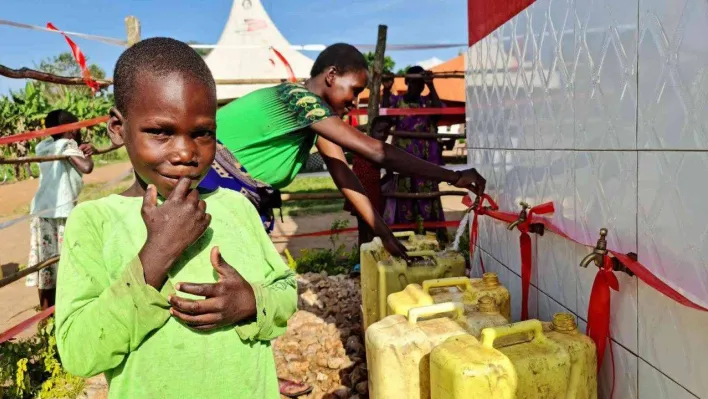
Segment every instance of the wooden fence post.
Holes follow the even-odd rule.
[[[386,45],[387,31],[387,25],[379,25],[373,65],[372,71],[372,75],[369,88],[370,92],[368,104],[367,116],[368,133],[370,136],[374,118],[379,115],[379,108],[381,93],[381,87],[382,75],[384,71],[384,62]]]
[[[141,32],[139,20],[134,16],[129,16],[125,18],[125,24],[127,33],[127,37],[128,47],[129,47],[140,41]]]

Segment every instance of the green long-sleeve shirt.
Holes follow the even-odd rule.
[[[109,398],[279,398],[276,373],[270,341],[285,331],[288,319],[296,310],[296,282],[293,274],[283,262],[263,228],[256,210],[245,197],[232,191],[221,189],[203,198],[213,219],[207,232],[182,255],[169,273],[168,281],[160,292],[145,283],[142,265],[137,255],[146,240],[146,228],[141,217],[142,198],[114,196],[83,203],[74,209],[67,222],[59,267],[56,315],[58,349],[63,365],[69,372],[81,376],[91,376],[104,372],[109,383]],[[170,315],[167,296],[175,293],[174,284],[181,282],[210,283],[218,280],[210,261],[210,249],[219,245],[223,257],[252,285],[256,297],[257,316],[255,321],[204,333],[189,328]]]

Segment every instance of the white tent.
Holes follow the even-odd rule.
[[[259,0],[234,0],[228,20],[216,47],[209,54],[205,60],[215,79],[255,79],[264,78],[287,79],[288,73],[284,63],[272,52],[271,47],[280,52],[290,65],[296,77],[308,77],[313,61],[299,52],[291,48],[290,44],[279,31],[266,12]],[[219,99],[231,99],[240,97],[250,92],[269,85],[217,85],[217,95]]]

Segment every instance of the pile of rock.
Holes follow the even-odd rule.
[[[328,276],[324,273],[309,273],[298,276],[299,310],[289,321],[287,333],[276,340],[273,345],[277,369],[279,377],[308,383],[314,387],[313,392],[303,398],[349,398],[360,399],[368,397],[368,388],[365,350],[362,342],[360,309],[361,303],[359,279],[343,275]]]

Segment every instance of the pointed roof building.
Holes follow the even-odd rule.
[[[230,15],[216,47],[207,56],[205,60],[215,79],[256,79],[265,78],[288,79],[288,72],[284,63],[276,56],[271,47],[281,53],[292,69],[296,78],[308,77],[313,61],[299,52],[293,49],[274,24],[263,7],[260,0],[234,0],[231,10]],[[255,90],[269,85],[257,84],[259,85],[217,85],[217,96],[220,100],[237,98]]]

